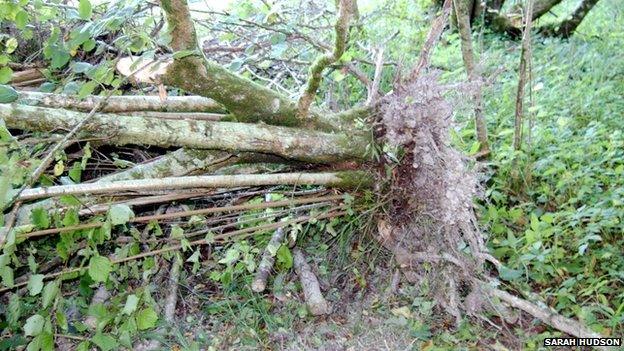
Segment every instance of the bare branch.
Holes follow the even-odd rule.
[[[26,189],[17,198],[22,201],[55,196],[85,194],[97,194],[126,191],[203,188],[227,188],[249,186],[278,185],[321,185],[333,187],[344,187],[349,188],[370,186],[372,179],[367,173],[359,171],[347,171],[335,173],[286,173],[246,175],[193,176],[120,181],[105,183],[91,183],[71,185],[54,186]]]
[[[355,14],[356,8],[356,4],[355,0],[340,0],[338,18],[335,25],[335,41],[332,53],[325,54],[317,58],[312,65],[310,69],[309,76],[304,92],[298,102],[298,107],[297,116],[301,119],[307,118],[310,106],[320,85],[323,70],[327,67],[341,58],[345,51],[350,23]]]

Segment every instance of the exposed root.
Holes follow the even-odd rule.
[[[466,159],[450,146],[449,133],[452,109],[442,96],[446,88],[438,84],[435,75],[423,75],[395,89],[395,93],[387,97],[381,107],[382,120],[387,145],[396,150],[395,155],[386,155],[389,163],[394,167],[389,193],[394,195],[390,203],[390,215],[378,221],[379,241],[394,254],[408,281],[417,284],[426,279],[438,305],[453,317],[458,326],[464,314],[487,320],[482,313],[486,310],[493,311],[510,324],[518,320],[500,300],[541,320],[554,328],[576,337],[601,337],[578,322],[569,319],[498,289],[482,288],[491,280],[484,271],[485,262],[489,262],[498,268],[502,264],[488,252],[481,234],[476,225],[472,200],[477,194],[477,182],[474,172],[468,169]],[[405,154],[396,162],[401,150]]]

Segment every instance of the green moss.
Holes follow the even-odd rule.
[[[364,171],[344,171],[340,172],[337,172],[337,176],[342,180],[334,186],[347,189],[355,189],[370,188],[374,185],[375,179],[371,173]]]

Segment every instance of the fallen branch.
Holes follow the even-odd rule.
[[[17,197],[21,201],[66,195],[114,193],[124,191],[202,188],[221,188],[251,186],[278,185],[322,185],[331,187],[346,188],[369,187],[372,183],[372,177],[363,171],[346,171],[334,173],[284,173],[251,175],[201,176],[176,177],[157,179],[148,179],[121,181],[105,183],[92,183],[43,187],[31,189],[26,189]]]
[[[367,140],[356,135],[334,134],[298,129],[257,124],[225,122],[166,120],[108,114],[95,114],[91,119],[86,119],[84,113],[65,110],[29,106],[18,104],[0,104],[0,117],[4,119],[7,127],[13,128],[42,131],[52,131],[58,129],[69,129],[80,121],[87,120],[83,126],[83,133],[93,137],[108,138],[108,143],[120,145],[135,144],[169,147],[173,146],[200,149],[216,149],[229,151],[260,152],[308,162],[326,163],[347,159],[364,159]]]
[[[208,208],[147,216],[135,217],[130,219],[128,223],[137,223],[186,217],[190,217],[196,215],[202,215],[233,211],[244,211],[289,206],[329,201],[333,201],[343,199],[344,195],[329,195],[331,196],[311,197],[296,199],[292,199],[254,204],[248,204],[220,207],[212,207]],[[16,235],[18,239],[37,237],[85,229],[102,227],[103,222],[96,222],[73,226],[58,228],[54,228],[36,231],[30,233],[20,234]]]
[[[578,338],[599,338],[604,337],[600,334],[592,331],[580,323],[572,319],[564,317],[557,313],[546,308],[541,307],[531,302],[524,300],[499,289],[491,289],[490,293],[492,296],[504,301],[513,307],[517,308],[541,320],[552,327],[563,332]],[[602,350],[608,350],[608,347],[597,347]]]
[[[320,290],[319,283],[311,268],[307,262],[305,257],[301,251],[295,248],[293,251],[293,264],[300,280],[306,303],[311,313],[316,316],[330,314],[332,310],[331,307],[324,298]]]
[[[223,113],[224,109],[217,103],[211,99],[199,96],[192,96],[168,97],[163,101],[157,96],[111,96],[108,100],[106,104],[100,111],[104,113],[118,113],[148,111],[196,113],[198,112]],[[89,111],[105,97],[100,96],[88,96],[83,99],[69,95],[36,92],[20,91],[17,103],[42,107],[59,108],[82,111]]]
[[[256,292],[262,292],[266,287],[267,280],[270,273],[273,268],[276,253],[279,248],[284,237],[284,232],[282,228],[278,228],[274,233],[271,238],[265,249],[252,284],[252,290]]]
[[[340,211],[338,212],[329,212],[314,216],[302,216],[291,220],[271,223],[249,228],[242,229],[222,234],[215,235],[212,239],[201,239],[185,244],[185,246],[190,246],[209,245],[216,241],[223,242],[236,237],[241,239],[250,236],[255,235],[256,232],[268,230],[308,221],[312,219],[318,220],[346,215],[347,211]],[[183,244],[178,244],[120,259],[115,259],[111,260],[111,264],[118,264],[158,255],[165,253],[182,249]],[[88,269],[88,267],[84,266],[44,275],[44,280],[48,280],[67,275],[76,274]],[[18,288],[28,285],[28,281],[15,284],[11,287],[0,288],[0,294]]]

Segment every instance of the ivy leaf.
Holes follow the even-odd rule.
[[[48,307],[54,300],[57,295],[59,291],[59,286],[57,282],[56,281],[52,281],[45,285],[45,288],[43,289],[42,302],[42,306],[44,309]]]
[[[34,208],[31,212],[31,219],[33,224],[40,229],[46,229],[49,227],[50,223],[50,218],[48,213],[45,209],[41,207],[36,207],[38,208]]]
[[[134,215],[133,211],[128,205],[124,204],[117,204],[111,206],[109,210],[109,216],[112,225],[117,225],[126,224]]]
[[[517,279],[522,276],[522,270],[516,270],[501,266],[499,270],[499,274],[500,278],[504,280],[511,281]]]
[[[11,294],[8,302],[7,315],[7,319],[8,323],[12,326],[16,326],[21,316],[21,307],[20,298],[18,294]]]
[[[88,272],[92,279],[97,282],[106,282],[111,271],[112,267],[110,260],[106,257],[100,256],[92,256],[89,262]]]
[[[123,314],[129,315],[133,313],[137,308],[139,300],[139,299],[136,295],[132,294],[128,296],[125,305],[122,311]]]
[[[9,103],[13,102],[18,99],[18,95],[17,91],[10,86],[0,84],[0,99],[0,103]],[[0,69],[0,83],[3,81],[3,70],[5,68]],[[9,81],[10,79],[10,75],[8,79]]]
[[[289,249],[286,245],[281,245],[279,249],[277,251],[276,257],[278,266],[283,269],[290,269],[293,265],[293,258],[291,253]]]
[[[0,68],[0,84],[4,84],[10,82],[13,72],[11,68],[7,66],[3,66],[5,67]],[[7,103],[5,102],[0,100],[0,102],[5,103]],[[12,101],[7,101],[7,102],[11,102]]]
[[[150,307],[145,309],[144,309],[137,313],[136,319],[137,323],[138,330],[144,330],[152,328],[156,325],[156,321],[159,319],[155,311]]]
[[[13,287],[14,283],[14,276],[13,269],[7,266],[3,266],[5,267],[0,267],[0,276],[2,280],[2,284],[9,288]]]
[[[236,249],[232,248],[231,248],[227,250],[224,258],[218,261],[218,263],[229,265],[237,261],[240,255],[240,251]]]
[[[38,314],[36,314],[28,318],[23,328],[26,336],[35,336],[40,334],[43,330],[44,325],[45,321],[44,317]]]
[[[84,20],[88,20],[91,18],[92,14],[92,6],[89,0],[80,0],[79,2],[78,11],[80,18]]]
[[[78,97],[79,99],[83,99],[89,95],[91,95],[98,84],[94,81],[88,81],[81,86],[78,92]]]
[[[30,296],[35,296],[39,294],[42,291],[43,287],[43,283],[44,275],[40,274],[35,274],[30,276],[27,286]]]
[[[99,333],[92,337],[91,341],[95,344],[103,351],[108,351],[114,349],[116,349],[118,345],[117,341],[112,337],[111,336],[106,334]]]

